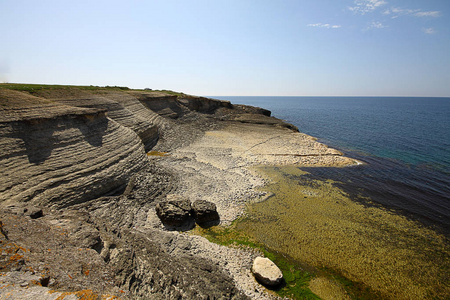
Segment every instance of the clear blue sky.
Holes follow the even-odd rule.
[[[450,96],[450,0],[225,0],[147,0],[108,1],[64,0],[0,0],[0,82],[11,82],[88,85],[117,85],[135,88],[169,89],[199,95],[270,95],[331,96]]]

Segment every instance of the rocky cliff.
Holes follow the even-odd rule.
[[[2,90],[0,92],[1,109],[0,122],[1,150],[0,166],[0,197],[1,201],[22,202],[31,202],[37,204],[65,207],[104,195],[125,187],[131,175],[138,171],[147,161],[142,141],[133,129],[139,129],[138,125],[127,121],[132,118],[130,113],[127,119],[118,113],[119,109],[111,102],[99,101],[81,108],[67,105],[72,101],[47,101],[41,98],[14,91]],[[76,104],[80,106],[88,101],[81,98]],[[111,108],[112,113],[118,120],[108,117]],[[130,126],[122,126],[120,122]]]
[[[256,252],[216,245],[199,236],[184,234],[167,227],[158,219],[155,207],[173,196],[193,200],[206,200],[216,205],[221,223],[227,224],[242,214],[246,203],[271,197],[255,189],[265,183],[264,179],[251,171],[250,167],[263,164],[332,165],[347,165],[355,162],[302,134],[293,126],[270,116],[270,112],[260,108],[232,104],[228,102],[176,93],[112,88],[0,84],[0,230],[0,299],[17,299],[113,299],[117,297],[124,299],[269,299],[277,298],[257,282],[250,271]]]
[[[3,85],[0,89],[0,247],[1,252],[0,271],[4,275],[0,283],[0,294],[8,295],[9,299],[35,299],[37,294],[43,299],[62,299],[67,297],[108,299],[118,297],[125,299],[243,299],[249,296],[269,298],[252,278],[250,286],[237,288],[236,276],[247,276],[251,261],[245,251],[213,246],[204,239],[188,238],[159,228],[152,216],[155,204],[183,187],[177,172],[160,165],[146,153],[158,144],[157,149],[174,149],[188,145],[203,135],[206,130],[219,127],[218,120],[230,120],[241,114],[258,115],[266,119],[268,111],[235,106],[226,101],[160,92],[81,87]]]

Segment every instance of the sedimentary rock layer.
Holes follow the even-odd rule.
[[[318,143],[311,137],[298,133],[295,127],[270,116],[270,111],[212,99],[169,93],[85,87],[38,87],[29,93],[3,89],[0,85],[0,221],[1,237],[4,243],[23,250],[1,257],[8,263],[0,266],[0,287],[9,284],[8,291],[18,299],[32,299],[32,290],[21,286],[22,282],[31,284],[27,269],[50,276],[49,287],[58,290],[54,297],[91,289],[98,293],[119,296],[124,299],[247,299],[273,299],[254,279],[249,270],[255,254],[242,249],[232,249],[210,243],[202,237],[182,234],[165,227],[156,216],[155,207],[170,194],[184,195],[191,200],[208,200],[216,206],[222,223],[230,222],[243,213],[244,204],[268,195],[255,190],[265,182],[248,168],[259,164],[344,165],[355,163],[336,151]],[[30,202],[43,210],[43,216],[35,219],[23,212],[30,211]],[[163,151],[166,155],[145,155],[150,148],[157,154]],[[15,253],[24,256],[17,262]],[[51,294],[49,290],[38,289],[42,293]],[[92,266],[95,261],[95,271],[89,271]],[[76,249],[77,255],[70,254]]]
[[[108,118],[104,109],[78,108],[59,104],[54,102],[48,103],[40,98],[2,91],[2,103],[9,103],[7,107],[3,107],[0,122],[0,146],[2,150],[0,157],[0,177],[4,180],[0,181],[0,201],[31,201],[41,204],[66,206],[100,196],[125,186],[130,176],[141,168],[147,161],[143,145],[140,139],[134,131]],[[22,100],[27,101],[29,105],[24,108]],[[10,99],[23,99],[20,101],[14,101]]]

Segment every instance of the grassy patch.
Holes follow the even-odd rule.
[[[152,90],[154,91],[163,93],[171,95],[180,96],[184,96],[187,95],[181,92],[177,92],[169,90]]]
[[[168,95],[172,95],[180,97],[184,97],[189,96],[181,92],[177,92],[169,90],[163,90],[141,89],[131,89],[127,87],[121,86],[97,86],[91,85],[87,86],[65,85],[32,84],[11,83],[0,83],[0,88],[8,89],[13,90],[30,93],[30,94],[39,96],[40,92],[51,90],[81,90],[99,93],[111,91],[138,91],[155,92],[162,93]]]
[[[0,83],[0,88],[2,88],[19,91],[26,92],[33,94],[39,91],[45,90],[60,89],[68,89],[75,88],[83,90],[95,91],[102,90],[131,90],[127,87],[115,86],[104,86],[104,87],[89,85],[91,86],[85,86],[63,85],[55,85],[35,84],[31,84],[9,83]]]
[[[205,229],[203,228],[196,228],[194,233],[204,236],[210,241],[221,245],[256,249],[262,253],[266,257],[272,260],[280,269],[282,271],[285,282],[282,286],[274,290],[279,296],[292,298],[293,299],[321,299],[312,293],[308,286],[309,281],[315,276],[311,273],[306,271],[300,267],[296,263],[280,254],[265,247],[265,246],[254,241],[248,236],[236,229],[232,225],[229,227],[216,226]]]
[[[181,92],[178,92],[170,90],[162,90],[146,88],[144,89],[133,89],[133,91],[138,91],[151,92],[162,93],[164,94],[177,96],[181,97],[190,96],[186,94]]]

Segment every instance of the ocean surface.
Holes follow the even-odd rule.
[[[272,116],[282,119],[297,126],[301,132],[317,137],[322,142],[343,152],[348,156],[366,162],[360,166],[345,168],[305,168],[314,178],[335,180],[339,186],[356,200],[369,205],[381,205],[434,228],[441,233],[450,236],[450,98],[382,97],[263,97],[215,96],[211,98],[230,100],[234,104],[243,104],[261,107],[272,111]]]

